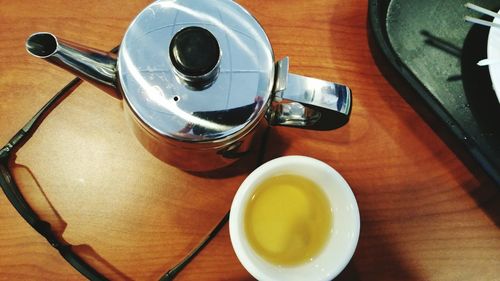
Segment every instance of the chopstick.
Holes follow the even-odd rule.
[[[500,14],[494,12],[484,8],[471,3],[466,3],[465,6],[466,7],[470,9],[486,15],[497,18],[500,18]]]
[[[476,5],[471,3],[466,3],[465,6],[467,8],[480,13],[496,18],[500,18],[500,14],[494,12]],[[500,28],[500,24],[476,18],[469,16],[465,16],[465,21],[485,26],[492,27]]]
[[[467,16],[463,19],[468,22],[485,26],[490,27],[500,28],[500,24],[498,23],[494,23],[489,21],[483,20],[468,16]]]

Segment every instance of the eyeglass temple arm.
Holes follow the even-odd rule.
[[[8,157],[10,153],[21,144],[29,140],[29,139],[43,119],[44,119],[51,109],[53,107],[66,95],[75,89],[83,81],[79,78],[75,78],[70,82],[47,102],[24,126],[23,128],[18,131],[0,151],[0,158]]]
[[[54,107],[68,94],[83,82],[80,78],[75,78],[70,82],[47,102],[25,125],[22,129],[18,131],[0,151],[0,168],[1,174],[0,181],[0,185],[8,199],[22,217],[55,248],[57,249],[64,259],[83,275],[91,280],[102,281],[109,280],[102,275],[89,265],[71,250],[71,245],[63,243],[59,240],[57,236],[52,230],[50,223],[43,220],[36,214],[26,201],[8,170],[10,156],[23,144],[28,141],[40,124],[50,111]],[[110,51],[116,53],[120,47],[118,45]]]
[[[10,156],[31,137],[34,132],[53,107],[66,95],[76,88],[83,80],[75,78],[62,89],[41,108],[25,125],[22,129],[18,131],[0,151],[0,168],[2,176],[0,178],[0,185],[8,199],[21,216],[60,253],[62,257],[84,276],[91,280],[102,281],[108,280],[89,265],[71,250],[71,245],[62,242],[53,231],[50,224],[42,219],[37,215],[26,201],[8,170]]]
[[[8,154],[12,152],[13,149],[23,142],[26,142],[31,136],[37,128],[53,107],[57,105],[63,97],[70,93],[84,81],[77,77],[71,81],[63,88],[58,92],[29,120],[21,130],[16,133],[7,144],[0,151],[0,159],[10,156]],[[115,47],[109,52],[115,54],[118,52],[120,45]]]
[[[220,231],[222,229],[229,219],[230,212],[228,211],[225,215],[219,222],[211,231],[202,241],[199,245],[195,248],[180,262],[163,275],[158,281],[170,281],[174,279],[189,263],[191,261],[196,257]]]

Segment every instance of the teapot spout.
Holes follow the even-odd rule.
[[[31,35],[26,42],[26,48],[29,53],[37,58],[41,58],[70,72],[94,85],[115,97],[121,97],[117,90],[116,69],[117,62],[115,54],[101,51],[89,48],[58,38],[52,34],[47,32],[39,32]]]

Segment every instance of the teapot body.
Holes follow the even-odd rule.
[[[288,57],[276,62],[268,37],[256,19],[240,5],[231,0],[158,0],[146,7],[131,23],[125,34],[117,56],[82,46],[56,37],[49,33],[36,33],[29,37],[26,43],[27,51],[36,57],[42,58],[77,75],[102,89],[119,97],[123,101],[126,117],[134,133],[145,148],[158,158],[181,169],[191,171],[209,171],[229,165],[249,153],[264,129],[269,126],[279,125],[324,130],[333,129],[347,122],[351,108],[351,93],[349,88],[343,85],[288,73]]]
[[[263,120],[269,109],[275,77],[275,64],[271,45],[264,31],[254,18],[241,6],[230,0],[205,1],[195,0],[161,0],[152,3],[138,15],[128,28],[121,45],[117,61],[117,77],[126,108],[127,118],[140,142],[151,152],[160,159],[184,170],[197,171],[213,170],[231,164],[250,150],[256,132],[266,126]]]
[[[125,117],[135,136],[143,146],[153,155],[160,160],[185,171],[196,172],[206,172],[218,170],[227,167],[239,160],[243,160],[251,154],[256,152],[266,129],[270,127],[269,122],[264,118],[260,119],[256,126],[243,133],[237,138],[228,141],[224,141],[209,143],[199,143],[195,144],[179,142],[170,140],[145,126],[143,122],[137,118],[127,105],[124,108]]]

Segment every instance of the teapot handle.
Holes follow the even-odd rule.
[[[274,98],[268,119],[272,125],[276,125],[298,127],[304,127],[305,129],[326,130],[334,129],[342,126],[348,121],[351,109],[351,91],[347,86],[335,83],[293,74],[288,72],[289,64],[289,59],[287,57],[276,63],[276,80],[274,90]]]

